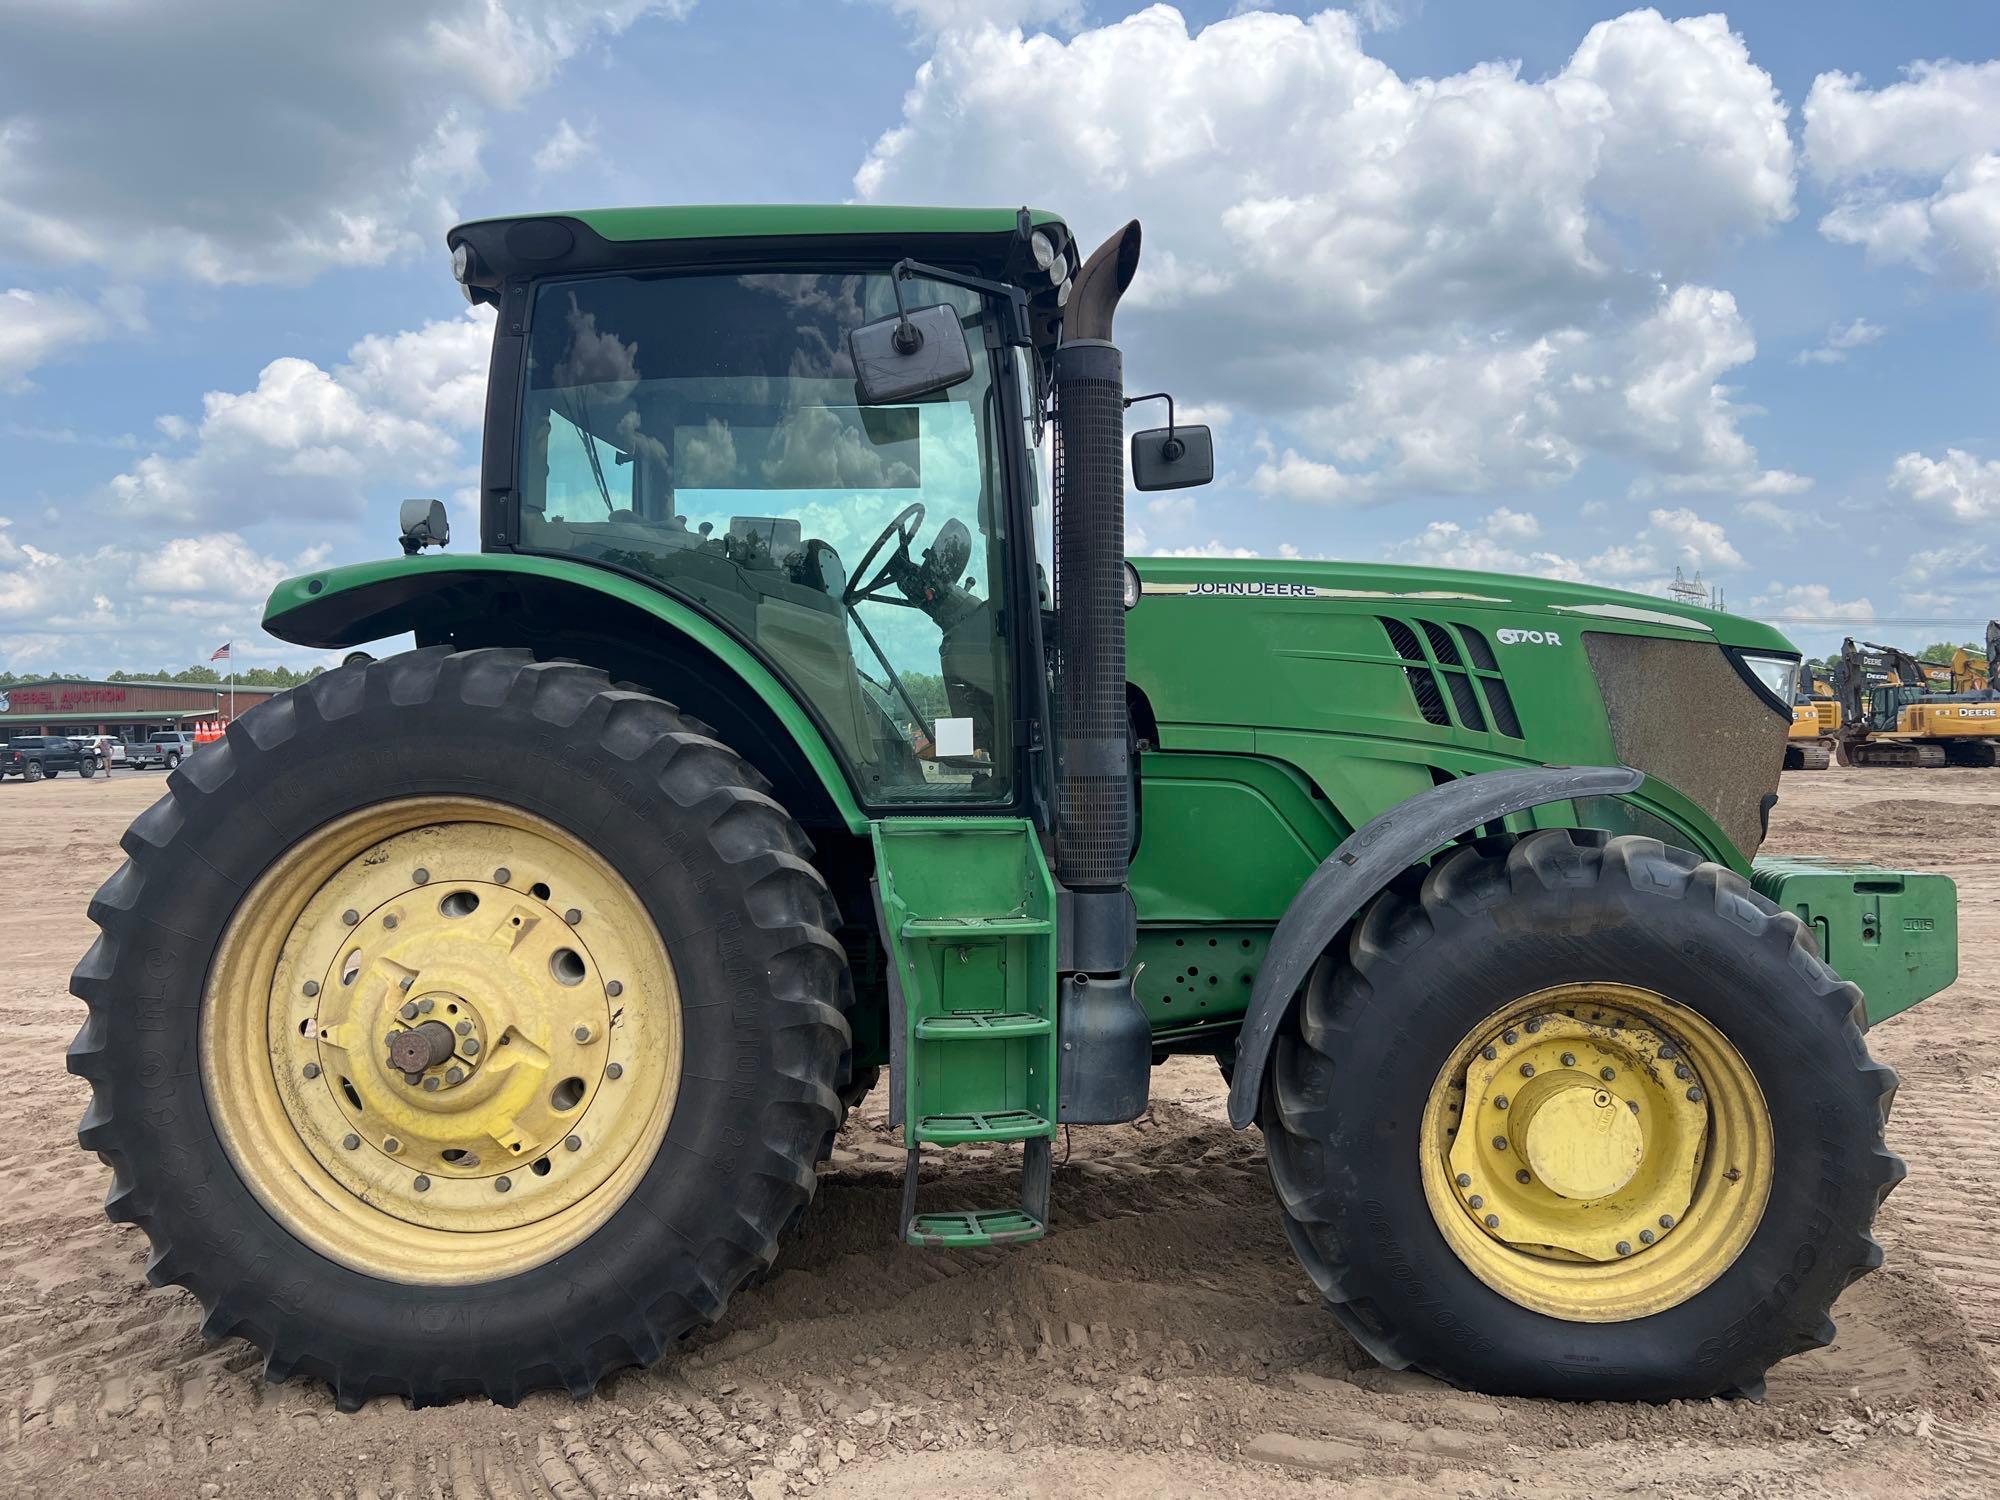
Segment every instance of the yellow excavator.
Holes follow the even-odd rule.
[[[1835,753],[1837,736],[1842,720],[1841,705],[1831,683],[1802,664],[1793,696],[1792,718],[1782,768],[1788,771],[1818,771],[1828,768]]]
[[[1932,768],[1947,766],[1988,767],[2000,765],[2000,693],[1985,685],[1953,691],[1958,681],[1986,683],[1985,673],[1973,671],[1976,655],[1967,652],[1964,664],[1931,664],[1945,669],[1944,692],[1935,691],[1923,664],[1899,648],[1845,639],[1836,678],[1841,722],[1834,736],[1834,756],[1842,765]],[[1987,626],[1988,661],[2000,643],[2000,621]]]

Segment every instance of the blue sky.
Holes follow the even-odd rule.
[[[288,571],[390,551],[398,497],[443,494],[468,538],[485,333],[449,282],[441,231],[462,216],[611,203],[753,201],[1037,202],[1093,236],[1135,213],[1148,227],[1140,298],[1120,323],[1135,384],[1170,387],[1217,422],[1219,483],[1132,504],[1133,550],[1243,551],[1483,565],[1658,591],[1680,565],[1819,651],[1848,631],[1911,643],[1973,637],[2000,606],[2000,451],[1990,415],[2000,375],[2000,24],[1987,5],[1753,4],[1720,15],[1503,0],[1151,7],[1125,0],[362,0],[340,7],[17,0],[0,20],[0,669],[89,671],[191,662],[232,636],[245,663],[303,660],[253,629],[263,593]]]

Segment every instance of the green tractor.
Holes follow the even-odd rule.
[[[321,1377],[344,1408],[392,1392],[419,1403],[595,1385],[717,1319],[801,1219],[846,1111],[880,1077],[908,1154],[899,1233],[918,1249],[1028,1243],[1050,1224],[1053,1136],[1142,1113],[1153,1066],[1176,1052],[1220,1060],[1234,1126],[1263,1131],[1281,1226],[1336,1316],[1376,1359],[1490,1392],[1652,1400],[1759,1391],[1771,1363],[1827,1341],[1838,1291],[1882,1259],[1869,1225],[1903,1168],[1882,1141],[1894,1074],[1869,1059],[1862,1031],[1952,980],[1955,898],[1942,878],[1799,861],[1752,866],[1778,786],[1797,651],[1770,628],[1723,614],[1574,584],[1420,568],[1284,561],[1125,560],[1126,396],[1112,313],[1138,267],[1136,224],[1087,256],[1049,213],[850,207],[639,209],[471,222],[449,236],[458,282],[495,315],[476,552],[428,553],[450,530],[435,501],[405,506],[402,557],[312,572],[276,588],[264,625],[285,642],[352,652],[343,666],[250,711],[172,776],[89,911],[101,933],[72,979],[89,1012],[68,1062],[93,1088],[79,1140],[113,1169],[108,1214],[146,1229],[152,1282],[186,1286],[206,1308],[205,1333],[259,1345],[270,1378]],[[1020,1190],[995,1203],[920,1202],[924,1153],[1018,1142]],[[1129,447],[1137,489],[1207,481],[1211,437],[1166,409]]]

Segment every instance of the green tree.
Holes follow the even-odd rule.
[[[1961,646],[1948,642],[1935,642],[1923,648],[1917,655],[1920,661],[1935,663],[1949,663],[1958,650],[1963,649],[1977,655],[1984,655],[1984,646],[1982,642],[1968,641]]]

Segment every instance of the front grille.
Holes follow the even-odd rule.
[[[1593,632],[1584,632],[1584,644],[1603,700],[1618,760],[1675,788],[1707,813],[1747,858],[1762,842],[1766,798],[1775,793],[1790,725],[1790,712],[1776,712],[1734,669],[1723,650],[1714,643]]]
[[[1420,714],[1430,724],[1481,733],[1491,732],[1514,739],[1523,738],[1520,722],[1490,643],[1476,628],[1419,618],[1413,622],[1386,616],[1378,618],[1396,655],[1405,663],[1404,672]]]

